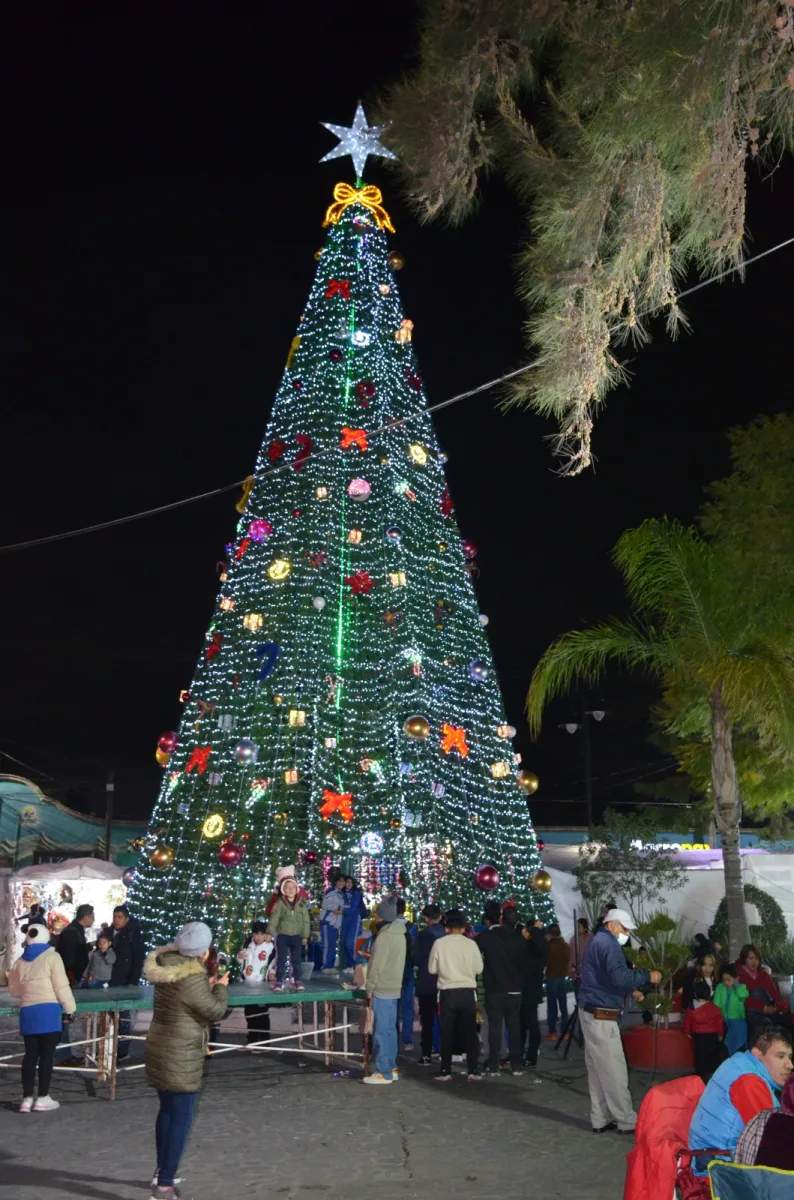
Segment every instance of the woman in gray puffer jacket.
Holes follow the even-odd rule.
[[[212,932],[203,922],[189,922],[178,934],[174,945],[161,948],[148,955],[144,967],[144,976],[155,985],[153,1019],[146,1039],[145,1060],[148,1083],[157,1089],[160,1103],[156,1126],[157,1168],[152,1189],[152,1200],[171,1200],[175,1195],[174,1178],[188,1138],[204,1068],[210,1026],[220,1021],[227,1010],[228,974],[217,980],[208,978],[205,967],[212,941]]]

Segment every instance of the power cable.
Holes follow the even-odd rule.
[[[125,524],[179,508],[232,490],[243,485],[244,479],[176,501],[122,517],[39,538],[1,546],[0,553],[8,553],[53,543]],[[451,397],[446,400],[419,410],[409,416],[390,421],[369,433],[373,437],[424,416],[430,415],[511,380],[536,368],[540,364],[536,361],[506,373],[497,378]],[[744,270],[748,266],[794,243],[793,236],[679,293],[675,299],[679,301],[722,279]],[[306,456],[304,463],[341,452],[340,448],[335,446]],[[275,474],[292,469],[292,462],[268,469],[258,482]],[[656,310],[644,310],[637,317],[652,315]]]

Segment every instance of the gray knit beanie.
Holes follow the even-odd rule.
[[[212,931],[205,923],[198,921],[186,923],[178,934],[175,940],[176,948],[184,957],[197,958],[211,947],[213,939]]]
[[[396,899],[393,897],[385,897],[376,907],[376,915],[384,922],[389,923],[394,922],[397,918],[397,912]]]

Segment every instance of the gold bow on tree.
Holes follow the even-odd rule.
[[[348,183],[340,182],[335,186],[333,194],[335,202],[328,207],[323,225],[325,227],[332,223],[336,224],[347,207],[352,204],[359,203],[368,209],[373,215],[379,229],[384,229],[391,233],[395,232],[390,216],[382,206],[382,194],[379,188],[373,185],[366,185],[358,190]]]

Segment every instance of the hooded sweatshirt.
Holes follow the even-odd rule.
[[[23,1036],[59,1032],[62,1027],[62,1011],[72,1015],[76,1010],[76,1005],[61,957],[51,945],[31,943],[26,946],[20,959],[14,964],[8,977],[8,986],[10,995],[21,1000],[20,1017],[20,1031]]]
[[[342,926],[345,910],[345,900],[344,893],[334,886],[326,894],[323,900],[320,913],[320,923],[328,925],[338,930]]]
[[[257,944],[252,940],[246,950],[241,951],[237,956],[238,960],[241,964],[243,982],[250,985],[261,984],[266,982],[270,965],[275,954],[275,945],[273,941]]]

